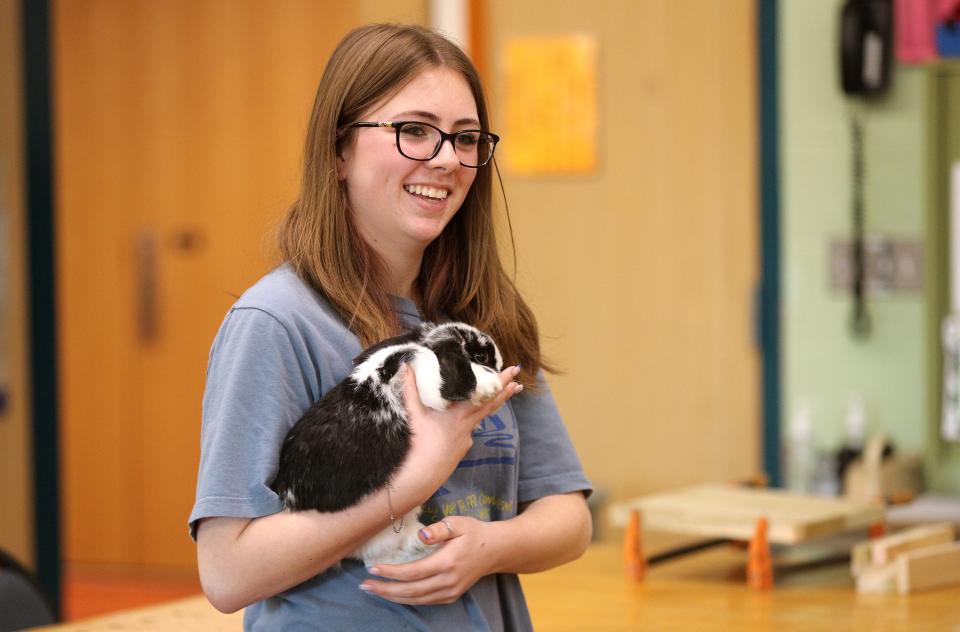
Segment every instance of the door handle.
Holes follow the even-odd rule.
[[[158,335],[157,296],[157,236],[151,231],[147,230],[142,232],[137,242],[137,295],[136,300],[138,336],[141,342],[148,343],[154,341]]]
[[[167,247],[177,253],[182,254],[195,254],[202,251],[206,245],[206,241],[203,232],[196,227],[186,226],[173,231],[170,235],[167,241]]]

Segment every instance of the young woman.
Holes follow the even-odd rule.
[[[198,548],[200,574],[205,593],[217,608],[228,613],[244,607],[247,630],[524,630],[532,628],[516,573],[541,571],[577,558],[589,543],[591,528],[585,497],[591,491],[542,375],[536,322],[499,263],[492,214],[491,158],[498,138],[490,132],[484,97],[476,70],[459,48],[432,31],[416,26],[372,25],[350,32],[331,56],[319,86],[306,140],[302,188],[279,233],[284,263],[248,290],[229,311],[212,347],[203,404],[202,452],[196,502],[189,520]],[[270,488],[284,435],[310,405],[351,372],[351,360],[365,347],[422,321],[464,320],[493,335],[506,363],[499,398],[481,406],[461,402],[442,413],[423,408],[411,373],[406,373],[405,401],[414,435],[411,451],[390,485],[341,513],[287,512]],[[429,557],[407,564],[366,567],[345,556],[396,517],[423,504],[424,542],[443,545]]]

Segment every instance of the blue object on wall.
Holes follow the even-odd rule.
[[[759,295],[762,396],[762,464],[771,487],[782,486],[780,453],[781,449],[780,417],[781,400],[780,365],[780,246],[779,141],[778,66],[778,0],[757,0],[758,21],[759,89],[759,118],[760,144],[759,177],[760,189],[761,275]]]
[[[936,33],[936,43],[938,52],[940,56],[960,56],[960,23],[956,22],[942,23],[937,26]]]

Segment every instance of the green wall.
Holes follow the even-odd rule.
[[[927,70],[919,67],[896,67],[889,93],[871,103],[855,105],[839,89],[837,26],[841,0],[780,0],[780,62],[782,279],[783,435],[786,439],[791,415],[800,404],[810,406],[816,444],[832,450],[843,442],[845,410],[851,397],[861,397],[866,406],[868,431],[884,431],[901,451],[924,451],[930,438],[926,381],[940,377],[929,375],[925,342],[928,330],[924,297],[922,291],[869,298],[868,308],[872,321],[872,333],[867,339],[854,339],[847,328],[852,305],[848,293],[832,291],[829,286],[828,254],[830,241],[851,235],[851,145],[849,124],[852,108],[861,107],[865,137],[866,201],[866,234],[921,241],[924,237],[927,202],[926,158]]]

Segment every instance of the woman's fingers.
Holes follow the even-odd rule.
[[[519,382],[515,382],[514,379],[519,375],[521,368],[520,366],[514,366],[506,369],[500,373],[500,377],[502,388],[500,395],[503,395],[503,391],[513,391],[506,394],[506,398],[522,391],[523,387]]]
[[[489,549],[485,548],[488,540],[483,533],[491,524],[462,516],[448,516],[438,522],[421,529],[420,536],[423,541],[443,545],[440,549],[424,558],[410,563],[394,565],[380,564],[368,570],[375,577],[366,579],[360,584],[360,589],[397,603],[412,604],[437,604],[450,603],[460,597],[478,578],[490,573],[493,569],[489,564]]]
[[[415,373],[408,364],[403,364],[401,369],[403,382],[404,403],[409,413],[418,414],[424,412],[424,406],[421,400],[417,386]]]
[[[421,541],[427,544],[437,544],[451,539],[457,537],[454,527],[449,519],[446,518],[423,528],[419,532],[419,536]]]
[[[458,410],[457,415],[472,428],[484,418],[498,409],[510,398],[523,390],[523,385],[513,381],[520,371],[519,365],[503,370],[499,375],[502,387],[494,398],[479,405],[475,405],[468,402],[458,402],[447,411]],[[402,368],[403,374],[405,407],[410,415],[421,416],[428,412],[420,397],[414,372],[408,364]]]
[[[520,372],[521,368],[518,364],[517,366],[509,367],[503,370],[500,374],[501,382],[505,386],[515,378]]]
[[[474,409],[473,416],[482,419],[498,409],[511,397],[519,393],[523,390],[523,385],[512,380],[519,374],[520,368],[518,365],[504,370],[500,375],[501,383],[503,388],[494,398]]]
[[[380,581],[369,579],[361,583],[359,587],[363,591],[397,603],[412,605],[439,604],[453,602],[459,596],[455,591],[451,591],[449,586],[450,580],[442,575],[433,575],[423,579],[414,581]]]

